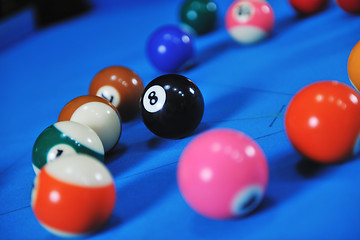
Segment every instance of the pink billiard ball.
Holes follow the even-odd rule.
[[[177,179],[180,191],[186,202],[197,212],[206,217],[216,219],[224,219],[234,217],[244,216],[254,210],[259,204],[263,198],[268,180],[268,167],[265,155],[260,147],[256,142],[246,135],[238,131],[231,129],[218,129],[205,132],[197,137],[187,145],[182,154],[179,161],[177,173]]]
[[[358,0],[336,0],[336,2],[339,6],[341,8],[345,11],[349,13],[355,14],[359,14],[360,12],[360,1]]]
[[[275,21],[275,17],[274,12],[270,4],[265,1],[261,0],[237,0],[231,4],[227,11],[226,16],[226,27],[228,31],[232,38],[238,42],[245,44],[250,44],[258,42],[262,40],[268,36],[272,30],[274,26]]]
[[[330,0],[289,0],[290,5],[300,14],[305,15],[309,15],[314,14],[321,11],[322,10],[328,5],[329,1]]]

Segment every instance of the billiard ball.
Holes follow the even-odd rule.
[[[120,116],[116,108],[107,100],[103,98],[97,96],[89,95],[83,95],[72,100],[65,105],[59,114],[58,121],[73,121],[81,123],[88,126],[94,130],[100,138],[103,144],[105,152],[107,152],[114,148],[118,142],[120,137],[122,128],[122,124]]]
[[[184,149],[179,160],[177,171],[177,180],[180,192],[187,203],[191,207],[197,212],[206,217],[216,219],[223,219],[235,217],[242,217],[253,211],[260,203],[264,197],[267,185],[269,172],[266,158],[261,148],[253,139],[241,132],[233,129],[214,129],[201,134],[191,141]]]
[[[185,137],[189,135],[194,131],[201,121],[204,110],[204,102],[203,97],[198,87],[189,79],[181,75],[173,74],[167,74],[158,77],[151,81],[145,88],[140,103],[140,110],[143,121],[146,126],[150,131],[159,136],[164,138],[177,139]]]
[[[86,235],[99,229],[108,219],[112,213],[115,204],[116,192],[114,182],[110,173],[104,165],[89,155],[81,154],[75,154],[77,155],[65,156],[60,160],[47,163],[41,170],[35,179],[31,197],[31,207],[36,218],[42,226],[53,234],[64,237]]]
[[[336,0],[336,2],[340,8],[341,8],[345,11],[349,13],[355,14],[359,14],[360,12],[360,1],[358,0]]]
[[[232,3],[228,9],[226,13],[226,26],[227,30],[232,37],[234,39],[238,42],[244,44],[251,44],[256,43],[266,38],[271,32],[274,26],[275,21],[275,17],[274,12],[270,4],[265,1],[259,0],[237,0]]]
[[[144,88],[143,83],[141,79],[135,72],[128,68],[123,66],[110,66],[99,71],[92,80],[89,89],[89,95],[96,95],[104,98],[111,102],[115,106],[119,112],[122,120],[125,122],[132,120],[138,115],[139,111],[139,101]]]
[[[317,13],[326,8],[329,3],[329,0],[289,0],[290,5],[300,14],[303,15],[309,15]]]
[[[351,82],[358,91],[360,91],[360,66],[360,40],[353,48],[349,56],[347,66],[348,75]]]
[[[180,22],[184,25],[185,29],[191,29],[190,32],[194,32],[198,35],[202,35],[210,32],[214,30],[216,26],[217,20],[217,4],[212,0],[187,0],[182,3],[180,11]]]
[[[58,122],[46,128],[37,138],[33,147],[32,156],[32,162],[35,173],[37,174],[46,163],[67,155],[72,155],[80,153],[87,154],[103,162],[104,160],[104,150],[102,142],[96,133],[89,127],[76,122],[65,121],[63,122]]]
[[[171,73],[180,71],[184,68],[193,60],[194,54],[194,46],[193,41],[189,34],[184,31],[180,27],[171,25],[167,25],[159,28],[151,34],[148,40],[147,45],[147,54],[150,61],[157,69],[163,72]]]
[[[285,127],[288,138],[295,148],[303,155],[307,158],[320,163],[329,163],[340,162],[352,156],[353,153],[357,151],[357,143],[360,135],[360,125],[359,121],[360,117],[360,97],[358,93],[350,87],[342,83],[334,81],[321,81],[306,86],[297,93],[290,102],[285,114]]]

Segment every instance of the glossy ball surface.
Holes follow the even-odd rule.
[[[177,179],[180,191],[185,200],[195,211],[208,218],[221,219],[244,216],[250,213],[259,205],[262,200],[266,190],[268,179],[268,167],[265,155],[260,147],[256,142],[246,135],[238,131],[231,129],[214,129],[206,132],[198,136],[187,145],[182,154],[179,161],[177,173]]]
[[[317,13],[326,8],[329,3],[329,0],[289,0],[290,5],[300,14],[303,15],[309,15]]]
[[[300,90],[289,103],[285,116],[285,128],[289,139],[295,148],[302,154],[308,158],[317,162],[328,163],[338,162],[344,160],[352,155],[357,149],[356,148],[360,132],[360,102],[359,104],[360,97],[358,93],[350,87],[342,83],[334,81],[323,81],[311,84]]]
[[[351,82],[358,91],[360,91],[360,40],[354,47],[351,52],[348,59],[347,68],[349,78]]]
[[[85,95],[76,98],[67,103],[59,114],[58,121],[72,121],[81,123],[88,126],[95,131],[100,138],[103,144],[105,152],[107,152],[114,148],[118,142],[121,134],[122,124],[119,114],[117,110],[110,102],[103,98],[97,96],[89,95]]]
[[[191,32],[195,32],[198,35],[202,35],[208,33],[212,31],[216,28],[217,16],[217,5],[214,1],[210,0],[188,0],[183,2],[181,7],[180,14],[180,18],[181,22],[185,25],[185,29],[190,28]]]
[[[150,61],[157,69],[163,72],[171,73],[179,71],[186,66],[189,61],[191,61],[194,56],[194,48],[193,41],[190,36],[183,30],[179,27],[170,25],[161,27],[152,33],[148,40],[147,45],[147,54]]]
[[[120,66],[112,66],[103,69],[98,72],[92,80],[89,89],[89,94],[94,95],[105,98],[109,101],[116,107],[120,114],[122,120],[125,122],[132,120],[138,115],[139,111],[139,101],[144,88],[143,83],[141,79],[135,72],[130,69],[126,67]]]
[[[183,76],[175,74],[166,74],[152,80],[145,88],[140,103],[140,109],[142,118],[144,123],[151,132],[161,137],[173,139],[177,139],[185,137],[189,135],[194,131],[201,121],[204,110],[204,102],[203,97],[198,87],[189,79]]]
[[[360,14],[360,1],[358,0],[336,0],[336,2],[340,8],[341,8],[345,11],[352,14]]]
[[[32,162],[35,173],[37,174],[44,165],[49,162],[64,156],[72,155],[80,153],[89,155],[103,162],[104,160],[104,149],[101,141],[97,134],[89,127],[76,122],[65,121],[63,122],[59,122],[52,125],[45,129],[37,138],[33,147],[32,156]]]
[[[43,227],[54,234],[63,237],[85,235],[97,230],[105,223],[112,213],[115,204],[116,194],[115,186],[111,174],[102,163],[87,155],[79,154],[64,157],[59,161],[50,162],[43,167],[35,179],[34,186],[32,193],[31,205],[36,218]]]
[[[275,17],[274,12],[270,4],[265,1],[259,0],[237,0],[232,3],[228,9],[226,15],[226,26],[227,30],[234,40],[240,43],[245,44],[252,44],[260,41],[266,38],[271,32],[274,26],[275,21]]]

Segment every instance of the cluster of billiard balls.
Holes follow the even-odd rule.
[[[204,35],[214,30],[217,27],[218,9],[217,3],[212,0],[187,0],[182,3],[180,15],[181,26],[169,25],[163,26],[155,30],[151,35],[147,44],[147,54],[150,61],[154,67],[163,72],[177,72],[192,66],[196,61],[195,55],[194,40],[195,36]],[[230,36],[236,41],[242,44],[253,44],[261,41],[270,35],[274,27],[275,21],[275,14],[273,9],[267,1],[263,0],[235,0],[228,8],[225,17],[225,26]],[[288,0],[291,6],[301,15],[309,15],[317,13],[326,8],[331,0]],[[346,11],[353,14],[360,14],[360,2],[357,0],[336,0],[337,4]]]
[[[218,8],[216,3],[212,0],[187,0],[182,4],[180,17],[181,23],[179,26],[173,25],[165,25],[155,30],[150,36],[147,45],[147,54],[150,61],[154,67],[163,72],[177,72],[192,66],[195,62],[194,37],[208,33],[214,30],[217,26]],[[235,0],[228,8],[225,18],[226,28],[233,39],[238,42],[244,44],[252,44],[260,41],[266,38],[271,32],[274,26],[275,18],[274,12],[270,4],[266,1],[252,0]]]
[[[150,131],[163,138],[177,139],[189,136],[200,123],[204,112],[204,100],[198,87],[186,77],[176,74],[166,74],[156,78],[144,88],[143,82],[136,73],[126,67],[115,66],[102,69],[91,82],[88,95],[77,97],[64,106],[58,117],[58,122],[45,129],[38,137],[33,148],[33,167],[36,174],[32,196],[32,208],[40,224],[53,233],[62,236],[75,236],[90,233],[100,228],[111,215],[116,201],[116,190],[112,176],[104,164],[105,154],[115,148],[120,138],[123,122],[132,121],[140,113],[144,123]],[[177,177],[179,188],[186,202],[195,210],[206,217],[220,219],[247,215],[259,205],[265,194],[269,176],[266,158],[260,146],[252,139],[243,133],[232,129],[214,129],[201,134],[193,139],[184,150],[180,158],[177,171]],[[333,81],[323,81],[309,85],[297,93],[288,106],[285,117],[285,128],[290,141],[299,152],[312,160],[324,163],[331,163],[345,160],[357,152],[360,132],[360,95],[347,85]],[[151,60],[159,70],[173,72],[179,70],[193,53],[190,36],[180,28],[166,27],[155,32],[149,39],[148,52]],[[274,17],[270,5],[264,1],[248,0],[240,0],[234,2],[229,8],[226,21],[230,34],[242,42],[247,43],[259,41],[266,35],[257,28],[262,24],[260,19],[270,18],[264,21],[268,24],[266,33],[272,28]],[[360,60],[360,46],[358,42],[349,58],[348,67],[349,76],[354,86],[359,89],[360,85],[360,73],[358,68]],[[190,2],[201,2],[214,17],[216,6],[212,1],[186,1],[185,7],[193,7],[193,13],[185,14],[190,20],[200,15]],[[198,30],[203,24],[190,27],[200,35],[212,28]],[[181,49],[182,56],[175,52],[174,58],[174,49]],[[190,50],[182,49],[189,44]],[[262,13],[262,17],[255,17]]]
[[[189,79],[181,75],[175,74],[165,74],[154,79],[144,88],[143,82],[135,72],[128,68],[121,66],[110,66],[97,73],[91,82],[89,89],[89,94],[75,98],[66,104],[61,111],[57,122],[44,130],[38,137],[34,143],[32,157],[33,168],[36,174],[32,196],[32,207],[35,215],[41,225],[53,233],[62,236],[82,235],[95,231],[109,218],[115,205],[116,191],[112,176],[104,164],[105,154],[115,148],[120,138],[123,122],[134,120],[140,112],[144,123],[150,131],[161,137],[172,139],[177,139],[189,136],[201,122],[204,111],[204,100],[199,88]]]

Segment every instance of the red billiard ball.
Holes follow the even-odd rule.
[[[308,158],[317,162],[328,163],[338,162],[344,160],[352,155],[356,150],[360,132],[360,102],[360,95],[353,89],[345,84],[334,81],[323,81],[311,84],[300,90],[294,97],[289,104],[285,116],[285,124],[286,132],[290,141],[299,152]]]
[[[95,75],[91,82],[89,89],[89,95],[96,95],[104,98],[108,100],[116,107],[120,114],[122,120],[126,122],[134,119],[138,115],[139,111],[139,101],[144,88],[143,83],[141,79],[135,72],[128,68],[123,66],[112,66],[103,69]]]
[[[321,10],[325,9],[328,4],[329,4],[329,0],[289,0],[290,5],[300,14],[307,15],[314,14],[321,11]]]
[[[260,147],[256,142],[246,135],[238,131],[231,129],[215,129],[201,134],[188,144],[182,154],[179,161],[177,173],[177,178],[180,191],[186,202],[196,211],[202,215],[210,218],[221,219],[243,216],[254,210],[259,204],[263,198],[268,180],[268,167],[265,155]]]
[[[113,210],[115,204],[116,194],[115,186],[111,174],[101,162],[88,155],[82,154],[76,154],[62,157],[61,161],[55,161],[47,163],[40,171],[35,179],[32,194],[31,204],[35,217],[44,228],[56,235],[64,237],[85,235],[95,231],[101,227],[109,218]]]
[[[231,4],[227,11],[226,16],[226,26],[227,30],[233,39],[241,43],[246,44],[250,44],[258,42],[262,40],[268,36],[272,30],[274,26],[275,18],[274,12],[270,4],[265,1],[259,0],[237,0]]]
[[[358,0],[336,0],[336,2],[339,6],[341,8],[345,11],[349,13],[355,14],[359,14],[360,12],[360,1]]]
[[[105,152],[107,152],[114,148],[118,142],[120,137],[122,128],[122,124],[119,113],[115,107],[107,100],[103,98],[97,96],[89,95],[85,95],[76,98],[72,100],[65,105],[60,113],[58,118],[58,122],[65,121],[72,121],[80,123],[85,125],[91,128],[97,133],[103,144]]]

